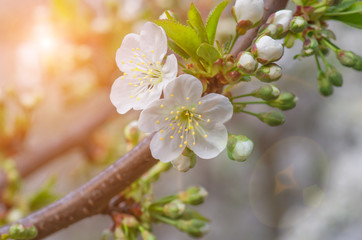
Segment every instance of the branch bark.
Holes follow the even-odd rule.
[[[127,154],[84,185],[56,202],[18,221],[26,226],[33,225],[38,229],[38,235],[36,239],[41,239],[53,233],[87,217],[102,213],[106,209],[108,204],[111,199],[153,166],[157,161],[153,159],[149,147],[150,141],[153,135],[148,135],[143,141]],[[235,56],[241,51],[249,47],[257,33],[257,29],[251,29],[243,36],[238,39],[231,52]],[[278,10],[285,8],[288,0],[265,0],[265,10],[263,20],[264,23],[269,15]],[[50,159],[69,148],[71,144],[62,142],[58,144],[65,145],[59,151],[59,147],[56,143],[53,149],[57,149],[45,156],[34,154],[33,158],[43,158],[38,166],[44,164]],[[25,162],[29,162],[29,155],[22,158],[25,160],[17,160],[17,165],[23,176],[31,173],[36,168],[28,167],[23,167],[26,171],[21,169],[21,164],[28,164]],[[0,229],[0,235],[8,232],[9,226],[5,226]],[[83,138],[79,138],[75,143],[81,142]],[[88,134],[88,132],[81,132],[80,135]]]

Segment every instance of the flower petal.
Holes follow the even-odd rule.
[[[167,106],[167,102],[163,99],[160,99],[155,101],[149,105],[148,104],[147,108],[142,111],[139,118],[138,125],[139,129],[144,132],[150,132],[159,131],[157,130],[168,128],[169,124],[169,122],[165,120],[169,113],[173,107],[171,106]]]
[[[167,52],[167,38],[165,32],[162,28],[151,22],[146,22],[142,28],[140,35],[140,45],[141,49],[152,62],[162,61]]]
[[[168,83],[176,78],[178,71],[178,65],[177,60],[174,54],[172,54],[167,56],[164,66],[162,67],[162,71],[163,75],[162,82],[163,83],[167,84]]]
[[[231,118],[233,114],[233,107],[231,103],[228,98],[220,94],[210,93],[200,99],[201,104],[197,105],[197,109],[196,111],[201,114],[203,119],[205,120],[210,119],[210,124],[217,123],[223,123],[231,119]]]
[[[185,149],[186,145],[182,144],[182,139],[175,137],[171,140],[171,136],[177,136],[176,131],[177,130],[173,130],[169,129],[169,131],[165,131],[164,133],[159,132],[155,134],[151,141],[150,146],[151,151],[152,155],[155,159],[158,159],[163,162],[169,162],[176,159],[176,158],[180,156],[183,150]],[[180,143],[181,145],[183,147],[180,147]],[[162,138],[163,140],[160,139]]]
[[[131,51],[136,49],[140,47],[140,39],[139,35],[132,33],[130,33],[125,36],[122,42],[121,47],[117,50],[116,57],[116,62],[119,69],[124,72],[130,71],[133,68],[135,68],[135,64],[140,61],[140,60],[139,56],[135,57],[135,51]]]
[[[171,99],[179,104],[183,104],[186,105],[191,104],[196,102],[200,99],[202,92],[203,88],[201,82],[195,77],[191,75],[187,74],[182,74],[173,81],[168,84],[165,89],[164,94],[165,99],[167,99],[171,100]]]
[[[202,158],[207,159],[214,158],[225,149],[227,142],[228,135],[225,126],[222,124],[209,125],[205,125],[199,124],[201,125],[195,128],[195,135],[188,135],[188,147],[193,150],[195,154]],[[190,144],[194,142],[195,140],[196,145]]]

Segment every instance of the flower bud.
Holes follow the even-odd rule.
[[[141,233],[142,239],[145,240],[157,240],[156,236],[154,235],[150,232],[146,230],[142,230]]]
[[[237,65],[242,71],[249,74],[253,73],[257,69],[258,63],[254,58],[250,52],[242,52],[239,57],[239,59]]]
[[[181,155],[177,158],[171,162],[174,168],[181,172],[186,172],[190,169],[194,167],[196,163],[196,157],[195,153],[187,148],[185,148],[185,149]]]
[[[201,237],[205,235],[209,230],[209,224],[205,221],[197,219],[193,219],[189,220],[179,220],[177,223],[176,227],[180,230],[185,232],[191,236],[194,237]]]
[[[294,108],[296,105],[296,101],[297,103],[298,99],[293,93],[287,92],[282,92],[277,99],[267,102],[268,105],[274,107],[278,108],[282,110],[288,110]]]
[[[320,71],[319,70],[318,81],[318,86],[320,93],[324,96],[330,96],[333,92],[333,88],[331,83],[326,76],[324,72]]]
[[[167,204],[163,207],[163,212],[164,210],[165,215],[173,219],[176,219],[180,217],[185,211],[186,207],[187,206],[178,199],[176,199]]]
[[[328,66],[326,71],[326,75],[331,84],[338,87],[342,86],[343,82],[343,78],[341,74],[337,69],[332,66]]]
[[[308,24],[306,20],[302,17],[300,16],[296,16],[291,20],[290,25],[290,31],[295,32],[293,33],[298,33],[303,32],[306,28]]]
[[[173,20],[177,19],[175,13],[171,10],[167,10],[163,12],[159,17],[160,20],[167,20],[165,19]]]
[[[294,13],[290,10],[279,10],[273,14],[268,18],[267,23],[275,24],[276,25],[280,25],[282,33],[284,33],[288,31],[289,29],[289,24],[292,18],[293,14]]]
[[[240,35],[243,35],[249,29],[255,26],[259,23],[262,18],[264,10],[264,1],[262,0],[236,0],[235,4],[232,9],[232,12],[235,19],[237,23],[237,30]]]
[[[358,55],[356,55],[356,61],[353,67],[354,69],[358,71],[362,71],[362,57]]]
[[[184,203],[194,205],[198,205],[204,202],[204,200],[208,194],[206,190],[202,187],[198,187],[200,186],[196,187],[191,187],[189,188],[185,191],[178,194],[179,199]]]
[[[123,215],[122,218],[122,224],[130,228],[138,227],[139,226],[139,222],[138,221],[134,216],[130,215]]]
[[[353,52],[349,51],[345,51],[340,49],[336,52],[337,58],[342,65],[349,67],[353,67],[356,63],[358,61],[356,56]]]
[[[264,100],[270,100],[274,99],[278,97],[280,93],[279,89],[275,86],[273,85],[265,85],[261,87],[253,92],[253,96],[259,98],[260,98]]]
[[[269,64],[259,67],[255,73],[255,75],[260,81],[269,83],[270,82],[276,81],[280,79],[282,75],[282,68],[278,65],[274,63],[269,63]]]
[[[277,41],[268,36],[263,35],[259,38],[253,46],[252,49],[252,53],[256,56],[258,61],[263,64],[267,64],[267,63],[279,60],[282,57],[283,53],[283,46]]]
[[[303,44],[303,55],[305,56],[309,56],[314,54],[318,49],[318,45],[319,45],[317,40],[313,38],[306,38]]]
[[[138,120],[137,122],[136,120],[131,122],[125,127],[124,132],[126,140],[134,146],[137,145],[140,139],[140,135],[141,135],[140,131],[138,128]]]
[[[241,162],[246,160],[250,155],[253,149],[254,145],[252,141],[245,136],[241,135],[229,135],[227,145],[227,149],[228,157],[232,160],[238,161]]]
[[[284,39],[284,46],[288,48],[289,48],[293,47],[295,42],[297,38],[298,37],[294,34],[289,33],[289,35],[288,33]]]
[[[9,237],[13,239],[31,239],[35,238],[37,234],[37,230],[34,226],[28,227],[24,227],[23,225],[19,224],[13,224],[9,229]]]
[[[267,112],[259,113],[257,117],[262,121],[269,125],[270,126],[278,126],[284,123],[285,121],[285,115],[278,111],[270,111],[272,112]]]

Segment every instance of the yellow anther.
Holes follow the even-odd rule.
[[[172,122],[171,124],[170,122],[170,126],[173,126]]]
[[[162,137],[160,139],[162,142],[164,138]]]
[[[137,51],[141,49],[137,48],[136,48]]]
[[[185,132],[188,132],[188,129],[186,127]]]
[[[188,97],[186,97],[186,100],[190,100],[190,98]]]
[[[140,100],[140,98],[138,97],[135,99]]]
[[[150,92],[153,90],[148,90]]]
[[[129,74],[125,73],[122,75],[126,76]]]
[[[135,53],[134,57],[136,58],[137,56]]]
[[[196,126],[199,126],[199,124],[200,123],[196,122]]]
[[[141,56],[144,58],[147,56],[144,54]]]
[[[133,98],[135,96],[131,95],[130,98]]]
[[[127,84],[131,86],[133,84],[131,82]]]
[[[173,93],[172,95],[171,93],[170,97],[174,97]]]
[[[199,118],[203,117],[201,116],[203,115],[198,115]]]
[[[156,122],[158,125],[160,123],[158,119]]]
[[[133,49],[132,47],[132,51],[135,51],[134,47]]]
[[[128,61],[131,63],[133,63],[133,60]]]
[[[176,114],[179,114],[180,112],[181,111],[177,111]]]
[[[180,137],[182,140],[184,138],[182,134]]]
[[[194,147],[196,143],[194,141],[193,143]]]
[[[125,79],[124,75],[123,77],[122,75],[121,79]]]
[[[210,121],[210,119],[207,119],[208,124]]]
[[[133,78],[136,78],[138,76],[134,75]]]
[[[138,67],[140,64],[138,61],[137,63]]]
[[[161,63],[158,61],[155,63],[158,65]]]
[[[175,118],[177,121],[178,117],[178,116],[176,116]]]
[[[195,111],[195,108],[192,108],[192,111]]]
[[[131,71],[134,71],[134,69],[131,69]]]
[[[169,118],[167,117],[166,116],[165,121],[168,121]]]
[[[163,130],[159,131],[162,133],[165,131]]]
[[[122,61],[122,64],[125,64],[125,61]]]
[[[176,127],[172,127],[172,130],[176,129],[174,128]]]
[[[193,117],[195,115],[191,114],[190,116]]]
[[[172,139],[175,137],[171,136],[169,137]]]
[[[154,50],[151,50],[152,53],[154,53]]]
[[[204,138],[207,138],[207,135],[205,133]]]
[[[174,111],[171,111],[170,114],[174,114]]]
[[[145,82],[141,81],[140,84],[141,85]]]
[[[134,87],[137,87],[139,85],[135,84],[134,83]]]
[[[181,144],[178,146],[181,148],[184,146]]]
[[[198,104],[201,105],[202,103],[200,100]]]
[[[162,108],[165,106],[162,104],[159,106]]]
[[[179,133],[181,133],[180,129],[178,132]]]
[[[195,132],[193,130],[192,135],[195,135]]]
[[[140,77],[137,79],[141,81],[143,79]]]
[[[177,126],[180,126],[180,123],[178,123]]]
[[[187,116],[190,114],[187,112],[184,114]]]
[[[188,120],[191,124],[192,120],[191,119]]]
[[[184,141],[184,145],[188,144],[187,143],[187,141]]]
[[[181,130],[183,128],[182,125],[179,129]]]

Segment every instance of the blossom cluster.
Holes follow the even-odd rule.
[[[207,159],[215,157],[227,146],[228,134],[224,123],[232,117],[233,107],[229,99],[220,94],[212,93],[204,95],[203,87],[199,79],[191,75],[183,74],[177,77],[178,65],[176,57],[172,54],[167,56],[167,38],[163,29],[150,21],[143,26],[139,35],[132,33],[126,36],[116,54],[116,62],[123,75],[116,80],[112,87],[110,97],[112,103],[120,114],[124,114],[131,109],[142,110],[137,126],[144,132],[156,132],[150,144],[151,153],[153,157],[163,162],[168,162],[172,161],[178,164],[180,158],[185,159],[184,151],[191,151],[200,157]]]

